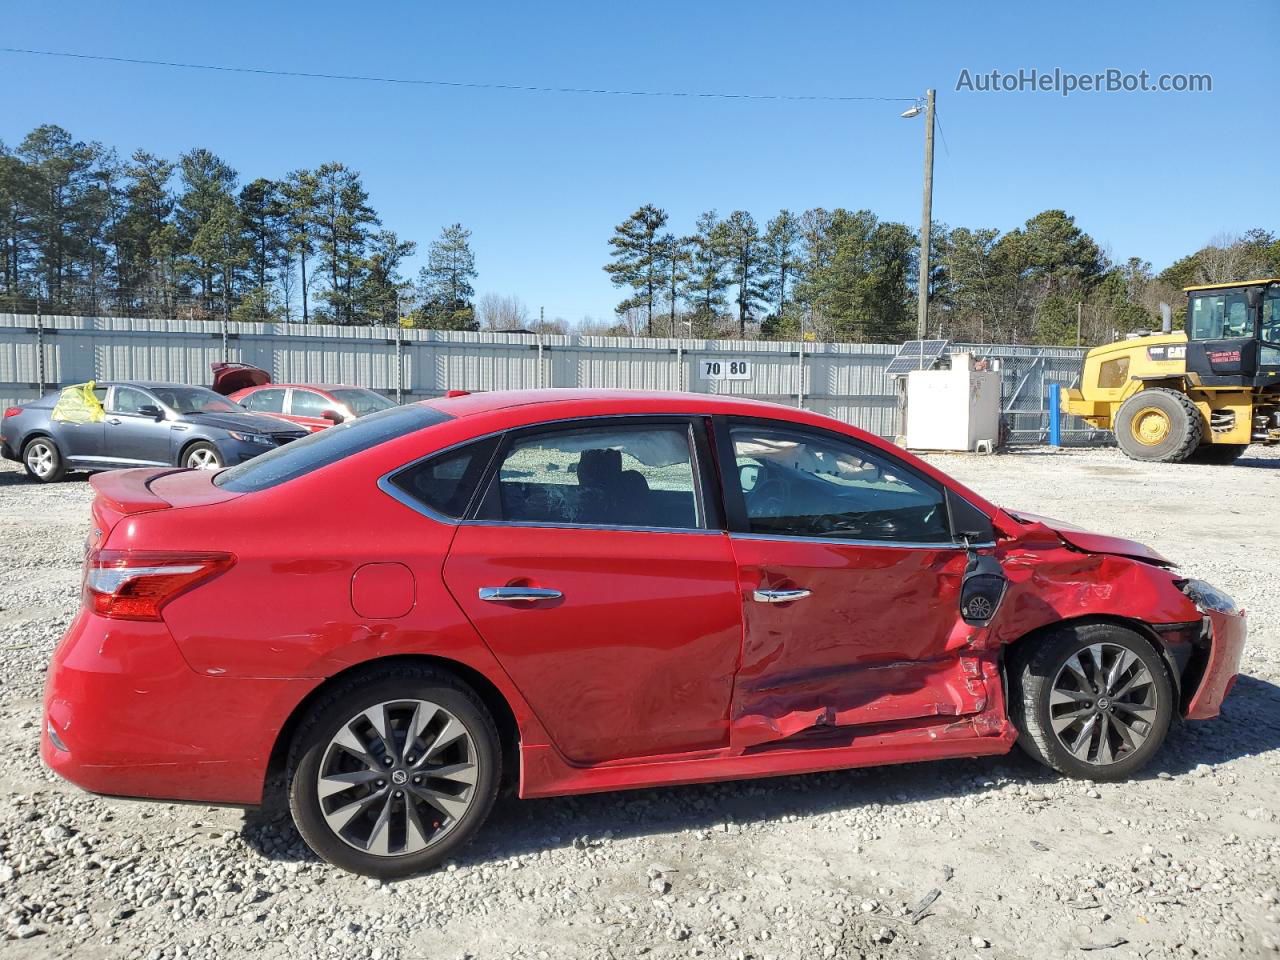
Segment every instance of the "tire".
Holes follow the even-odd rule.
[[[1167,388],[1148,388],[1140,391],[1123,402],[1117,414],[1114,430],[1118,445],[1130,459],[1152,462],[1183,462],[1200,445],[1202,436],[1202,418],[1199,410],[1185,393]]]
[[[46,436],[37,436],[24,445],[22,453],[22,461],[28,476],[40,483],[53,483],[62,480],[66,473],[66,464],[54,440]]]
[[[1240,444],[1210,444],[1201,446],[1194,450],[1188,459],[1188,462],[1207,464],[1228,465],[1238,460],[1248,449],[1248,445]]]
[[[200,441],[190,445],[183,450],[180,466],[190,469],[202,469],[213,470],[220,469],[225,465],[222,455],[213,444],[205,441]]]
[[[351,872],[385,880],[419,874],[439,864],[474,836],[490,812],[500,784],[503,759],[497,730],[489,711],[471,689],[447,672],[427,667],[401,664],[371,670],[338,684],[311,708],[292,741],[288,767],[289,803],[295,824],[305,841],[325,861]],[[421,725],[419,735],[411,740],[407,733]],[[390,735],[385,741],[379,734],[379,726]]]
[[[1019,733],[1018,744],[1034,759],[1071,778],[1097,780],[1125,780],[1145,765],[1161,747],[1175,712],[1174,687],[1164,658],[1143,636],[1110,623],[1062,627],[1042,637],[1010,665],[1010,716]],[[1108,683],[1118,659],[1124,662],[1113,682]],[[1088,681],[1100,678],[1104,697]]]

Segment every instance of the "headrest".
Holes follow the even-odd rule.
[[[579,483],[599,484],[606,483],[615,478],[621,473],[621,451],[613,449],[590,449],[582,452],[579,462],[577,472]]]

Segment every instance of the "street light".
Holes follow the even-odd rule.
[[[926,118],[923,198],[923,206],[920,242],[918,285],[918,306],[917,339],[926,340],[927,328],[929,259],[931,224],[931,208],[933,173],[933,150],[935,119],[935,90],[929,89],[926,93],[924,110]],[[910,119],[920,115],[922,107],[918,103],[901,113],[901,117]]]

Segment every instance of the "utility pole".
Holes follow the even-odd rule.
[[[923,340],[927,338],[928,302],[929,292],[931,215],[934,157],[935,89],[928,89],[926,96],[925,150],[923,192],[923,207],[920,240],[918,287],[918,339]]]

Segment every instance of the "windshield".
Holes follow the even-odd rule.
[[[1262,303],[1261,338],[1273,344],[1280,345],[1280,286],[1272,286],[1267,290]]]
[[[394,407],[357,419],[353,419],[284,445],[217,474],[213,483],[232,491],[246,493],[260,491],[291,480],[380,444],[451,419],[449,415],[429,407],[412,405]]]
[[[371,390],[356,388],[346,388],[329,391],[333,398],[338,402],[347,407],[355,417],[360,417],[396,406],[394,402]]]
[[[158,387],[149,389],[164,405],[181,414],[214,413],[231,413],[244,412],[243,408],[208,389],[197,387]]]
[[[1253,332],[1244,291],[1234,291],[1223,293],[1192,297],[1190,331],[1192,340],[1209,340],[1253,337]]]

